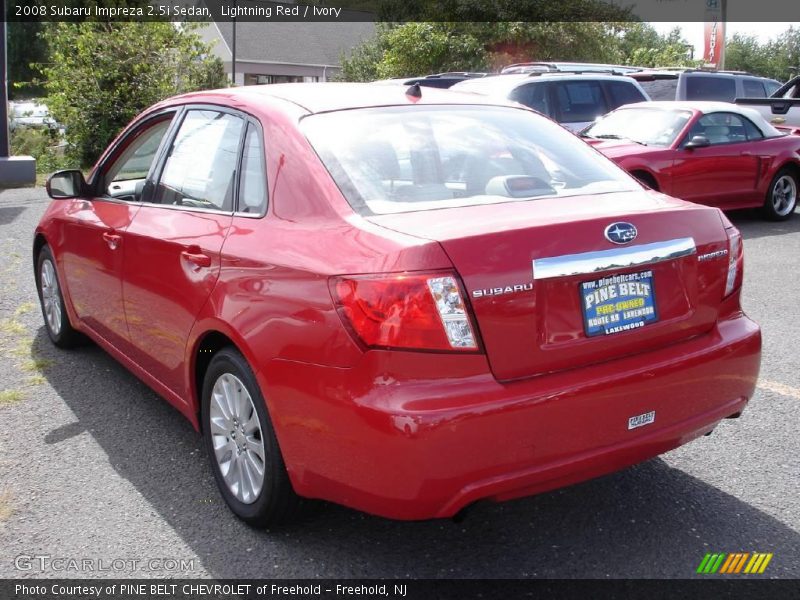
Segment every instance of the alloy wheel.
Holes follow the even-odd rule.
[[[790,175],[783,175],[775,182],[772,192],[772,203],[776,214],[781,217],[785,216],[795,208],[797,197],[797,186],[795,180]]]
[[[266,467],[264,445],[261,424],[253,401],[246,387],[240,379],[231,373],[223,373],[215,382],[212,390],[209,414],[209,422],[211,439],[217,464],[229,491],[243,504],[252,504],[259,496],[264,485]]]
[[[61,303],[58,282],[52,260],[46,259],[41,262],[40,277],[40,281],[43,306],[47,324],[52,334],[57,336],[60,333],[62,325],[62,316]]]

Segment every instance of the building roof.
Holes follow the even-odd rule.
[[[352,49],[375,34],[375,22],[261,22],[239,21],[236,24],[236,61],[270,64],[285,64],[338,67],[342,53],[349,54]],[[229,54],[232,47],[233,22],[215,22],[212,26],[218,30]]]

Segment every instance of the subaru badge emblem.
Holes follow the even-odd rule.
[[[611,242],[615,244],[626,244],[631,242],[636,238],[638,233],[636,228],[633,224],[625,222],[617,222],[609,225],[605,230],[605,237]]]

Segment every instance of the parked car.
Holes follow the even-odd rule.
[[[649,101],[649,98],[636,81],[627,77],[596,73],[582,73],[532,72],[528,74],[508,74],[464,81],[453,86],[453,91],[478,93],[492,97],[514,100],[541,113],[550,117],[572,131],[580,131],[600,116],[624,104]]]
[[[738,97],[734,100],[736,104],[758,111],[764,119],[777,127],[800,128],[800,75],[787,82],[773,93],[769,98],[757,97]]]
[[[381,85],[388,84],[408,86],[416,84],[425,87],[432,87],[444,89],[451,87],[457,83],[471,79],[485,77],[489,75],[488,73],[474,72],[448,72],[416,77],[387,79],[371,82],[374,84]]]
[[[754,76],[744,72],[698,70],[694,69],[660,69],[658,70],[644,70],[628,74],[632,78],[636,79],[652,100],[703,101],[714,101],[733,102],[736,97],[768,97],[781,86],[780,81]]]
[[[28,127],[35,128],[58,129],[59,125],[50,115],[48,107],[41,103],[34,101],[20,101],[9,103],[10,112],[9,117],[9,129],[13,131],[18,128]]]
[[[214,477],[232,512],[251,524],[264,525],[286,519],[301,497],[324,499],[399,520],[450,517],[480,499],[504,500],[564,486],[640,462],[710,432],[723,418],[739,416],[754,391],[760,360],[760,331],[739,306],[743,267],[741,236],[720,211],[656,194],[554,122],[514,103],[432,89],[407,94],[403,87],[362,84],[293,84],[242,87],[188,94],[159,103],[138,117],[114,141],[84,181],[80,171],[59,171],[47,182],[52,201],[34,232],[33,261],[47,334],[58,347],[69,347],[84,333],[164,397],[203,432]]]
[[[728,103],[706,102],[652,102],[621,107],[588,128],[582,133],[595,147],[650,187],[676,197],[729,210],[763,206],[764,215],[770,220],[786,220],[794,213],[800,181],[800,137],[779,132],[754,111]]]

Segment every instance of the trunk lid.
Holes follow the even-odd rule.
[[[440,242],[463,281],[493,373],[498,380],[511,380],[588,365],[642,352],[699,335],[713,328],[723,296],[727,263],[727,237],[718,210],[684,202],[653,192],[642,191],[516,202],[368,217],[371,222],[389,229]],[[614,244],[605,237],[606,228],[617,222],[633,224],[639,234],[630,243]],[[642,324],[615,331],[630,322]]]

